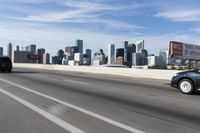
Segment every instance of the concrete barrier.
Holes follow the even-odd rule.
[[[119,75],[132,77],[147,78],[158,79],[167,80],[171,80],[172,76],[176,73],[181,71],[173,70],[167,70],[149,69],[142,69],[124,68],[120,68],[102,67],[84,66],[75,66],[57,65],[53,65],[35,64],[28,64],[16,63],[12,65],[17,68],[23,68],[40,69],[50,70],[67,71],[79,72],[92,73],[102,74]]]

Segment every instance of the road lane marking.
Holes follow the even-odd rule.
[[[67,79],[63,79],[64,81],[73,83],[78,84],[87,85],[91,85],[89,83],[77,81]]]
[[[0,92],[8,96],[18,102],[22,104],[32,110],[38,113],[47,119],[59,126],[70,132],[75,133],[87,133],[83,131],[82,130],[77,128],[61,119],[60,119],[57,117],[43,110],[29,102],[9,92],[4,90],[5,89],[0,88]]]
[[[133,133],[145,133],[142,131],[137,129],[124,124],[113,120],[109,118],[103,116],[92,112],[90,111],[77,106],[63,101],[53,97],[49,96],[45,94],[28,88],[17,84],[13,82],[5,80],[6,79],[0,78],[0,80],[4,82],[17,87],[30,92],[35,94],[46,98],[54,101],[64,105],[73,109],[80,112],[95,118],[105,122],[112,125],[120,128]]]

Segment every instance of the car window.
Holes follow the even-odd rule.
[[[0,58],[0,62],[8,63],[11,62],[9,58]]]

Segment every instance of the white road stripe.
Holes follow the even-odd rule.
[[[77,84],[89,85],[89,83],[77,81],[66,79],[62,79],[65,81]]]
[[[93,117],[97,119],[101,120],[105,122],[120,128],[133,133],[145,133],[142,131],[137,129],[124,124],[113,120],[98,114],[92,112],[82,108],[69,103],[63,101],[47,95],[34,90],[28,88],[17,84],[10,81],[8,81],[2,78],[0,78],[0,80],[9,84],[17,87],[22,89],[33,93],[46,98],[54,101],[64,105],[71,108],[75,110],[83,113]]]
[[[80,129],[79,129],[68,123],[63,120],[62,120],[55,116],[41,109],[27,101],[23,100],[25,99],[20,98],[13,94],[9,92],[4,90],[5,89],[0,88],[0,92],[8,96],[18,102],[24,105],[30,109],[38,113],[47,119],[61,127],[70,132],[75,133],[86,133]]]

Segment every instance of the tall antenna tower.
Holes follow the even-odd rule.
[[[22,42],[21,46],[21,50],[24,51],[25,51],[25,48]]]

